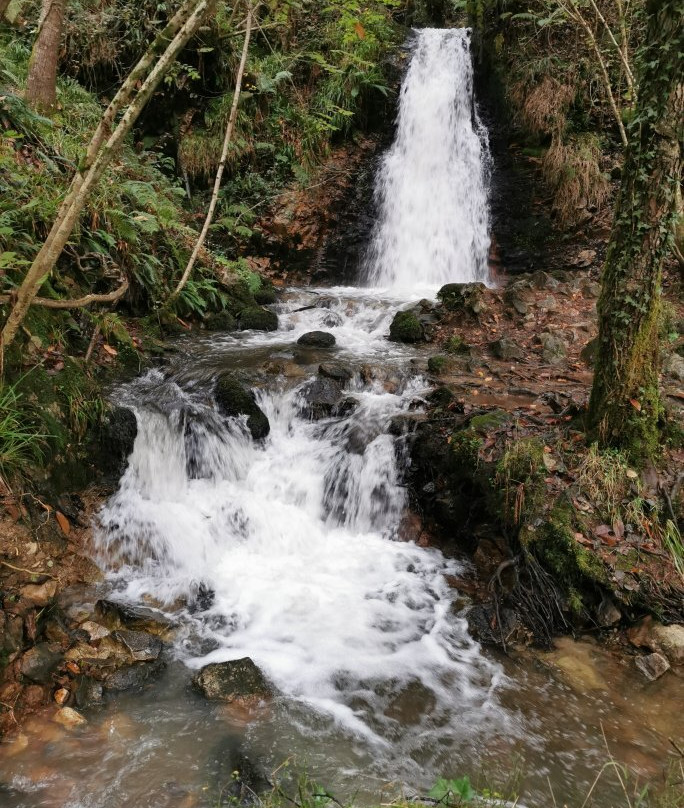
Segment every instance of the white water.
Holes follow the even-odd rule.
[[[379,216],[367,259],[366,274],[370,286],[410,289],[417,283],[429,284],[437,288],[449,282],[487,281],[489,240],[487,195],[489,156],[486,132],[479,120],[473,96],[473,78],[469,29],[424,29],[419,31],[408,70],[402,85],[395,142],[382,161],[376,192],[379,209]]]
[[[176,651],[191,667],[248,656],[258,664],[293,710],[303,737],[326,728],[373,749],[374,760],[387,756],[381,776],[394,776],[411,761],[443,760],[444,749],[486,729],[508,725],[495,697],[502,671],[482,655],[453,606],[458,596],[445,577],[460,572],[459,564],[434,551],[398,539],[398,528],[407,504],[403,479],[406,462],[403,439],[390,434],[391,419],[420,404],[425,382],[410,374],[411,350],[386,341],[389,323],[396,309],[446,281],[484,279],[487,249],[484,142],[474,117],[467,33],[463,31],[419,31],[414,56],[403,86],[398,136],[379,178],[383,215],[372,246],[376,260],[371,278],[383,288],[290,291],[281,304],[279,332],[218,337],[193,348],[194,363],[182,362],[165,376],[155,371],[119,391],[119,399],[136,413],[139,434],[119,489],[101,513],[100,552],[111,569],[118,596],[136,602],[149,595],[168,605],[187,598],[185,638]],[[280,380],[258,389],[258,399],[272,426],[267,440],[254,444],[241,420],[223,418],[212,403],[212,383],[218,370],[278,360],[299,362],[304,375],[313,375],[325,355],[302,357],[294,342],[304,332],[321,328],[335,334],[338,346],[333,358],[347,362],[355,372],[345,391],[360,402],[351,415],[311,422],[302,411],[301,389],[307,382]],[[395,713],[410,693],[412,719],[399,721]],[[197,604],[199,588],[213,593],[212,603]],[[360,364],[376,362],[372,382]]]

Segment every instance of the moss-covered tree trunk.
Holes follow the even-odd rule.
[[[647,7],[648,22],[645,42],[639,54],[640,77],[636,115],[630,126],[620,193],[617,201],[611,238],[603,271],[601,295],[598,302],[599,346],[589,412],[590,434],[602,445],[623,448],[636,458],[652,456],[658,448],[658,425],[662,410],[659,389],[660,348],[659,341],[660,291],[663,263],[670,249],[676,214],[676,190],[681,178],[684,128],[684,84],[682,74],[682,54],[684,50],[684,0],[649,0]]]
[[[51,113],[56,105],[56,82],[65,6],[65,0],[43,0],[40,21],[30,60],[26,87],[25,98],[28,104],[43,113]]]

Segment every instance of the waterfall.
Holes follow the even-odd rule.
[[[410,65],[402,83],[395,141],[383,158],[376,183],[376,196],[379,214],[366,261],[365,274],[368,285],[409,290],[417,285],[437,287],[450,282],[487,281],[489,240],[487,191],[490,160],[486,132],[479,119],[474,101],[469,29],[422,29],[417,31]]]

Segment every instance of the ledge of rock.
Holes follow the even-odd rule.
[[[248,657],[240,659],[221,663],[213,663],[203,667],[193,679],[194,686],[209,700],[241,704],[245,706],[253,706],[272,697],[274,692],[257,665]]]

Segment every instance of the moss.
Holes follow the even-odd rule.
[[[422,325],[416,314],[410,311],[399,311],[395,316],[390,326],[390,340],[397,342],[410,343],[418,342],[424,339],[424,330]]]
[[[444,371],[447,365],[447,358],[443,356],[437,355],[429,358],[428,361],[428,369],[430,372],[438,375]]]
[[[469,351],[469,347],[463,338],[463,337],[457,334],[453,334],[444,344],[444,348],[448,353],[455,354],[467,354]]]
[[[254,293],[255,302],[261,305],[268,305],[276,303],[276,292],[273,286],[269,285],[264,285]]]
[[[238,316],[238,324],[240,329],[245,330],[274,331],[278,329],[278,318],[275,313],[258,306],[253,306],[242,309]]]
[[[481,283],[453,283],[444,285],[439,291],[437,296],[445,308],[451,311],[465,311],[477,316],[487,308],[484,299],[484,294],[486,287]]]
[[[536,513],[543,507],[545,492],[544,480],[545,472],[543,461],[543,444],[535,438],[524,438],[511,443],[497,464],[494,479],[494,493],[493,508],[497,510],[496,517],[511,525],[522,525],[531,515]]]
[[[450,448],[451,446],[451,455],[455,465],[467,472],[471,472],[478,465],[479,457],[479,452],[483,444],[482,438],[471,430],[467,429],[454,433],[451,437]]]
[[[270,425],[267,417],[259,407],[251,390],[246,389],[234,375],[226,374],[218,379],[215,391],[215,398],[222,413],[230,417],[247,416],[247,426],[255,440],[266,437],[270,430]]]
[[[215,331],[232,331],[236,329],[237,322],[234,316],[226,310],[212,314],[206,318],[205,323],[206,330]]]
[[[513,415],[503,410],[496,410],[482,414],[472,417],[469,423],[470,428],[483,435],[487,435],[491,431],[495,430],[512,420]]]

